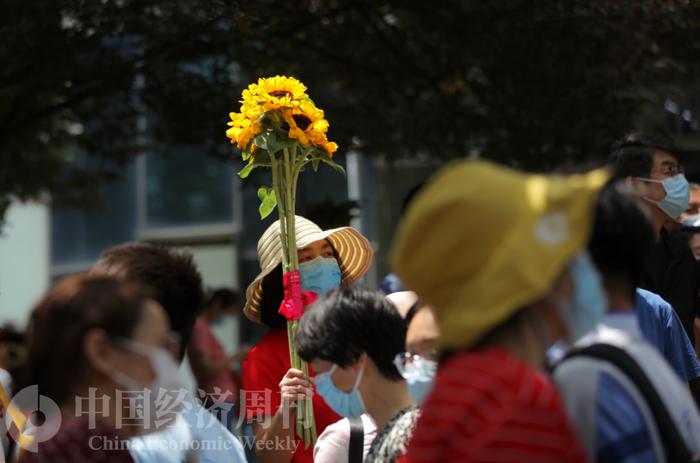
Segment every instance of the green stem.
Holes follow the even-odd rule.
[[[295,203],[298,178],[305,161],[297,159],[297,146],[293,145],[291,154],[289,149],[284,148],[281,159],[277,160],[274,156],[271,156],[273,171],[273,185],[277,199],[279,217],[282,242],[286,244],[286,253],[283,253],[284,273],[299,269],[296,241],[295,212]],[[309,444],[317,442],[312,400],[301,399],[297,402],[296,415],[296,433],[308,449]],[[295,338],[298,321],[290,320],[287,324],[288,343],[291,367],[302,370],[308,378],[309,374],[308,364],[300,359],[295,348]]]
[[[289,271],[298,270],[298,257],[296,251],[295,215],[295,201],[292,193],[294,184],[292,171],[293,171],[294,156],[290,153],[288,149],[284,147],[284,167],[286,179],[285,183],[287,204],[285,210],[287,225],[287,238],[290,251],[289,260]]]
[[[286,199],[283,193],[282,184],[285,183],[279,168],[284,166],[284,160],[281,164],[280,163],[273,154],[270,154],[272,169],[272,182],[277,202],[278,213],[280,220],[280,238],[283,243],[288,243],[286,221],[282,219],[286,217],[285,211],[286,207]],[[286,250],[283,245],[282,254],[283,268],[285,273],[289,271],[289,257],[290,251],[288,246]]]

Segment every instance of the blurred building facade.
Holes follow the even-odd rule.
[[[177,148],[167,155],[143,154],[121,168],[121,179],[102,188],[101,206],[94,210],[52,209],[48,201],[12,205],[0,243],[0,323],[10,321],[23,330],[32,305],[52,283],[68,275],[87,271],[105,248],[129,241],[157,242],[190,249],[201,272],[207,288],[229,287],[243,291],[259,270],[256,247],[258,238],[274,219],[275,214],[261,222],[258,212],[257,188],[270,181],[268,173],[259,172],[242,182],[236,174],[240,166],[233,162],[207,157],[195,148]],[[399,217],[400,205],[406,192],[429,175],[435,167],[420,163],[397,165],[380,161],[355,153],[337,159],[347,170],[346,178],[326,166],[301,176],[298,192],[298,213],[316,221],[323,229],[352,224],[369,238],[377,252],[374,266],[365,279],[365,284],[375,286],[388,269],[386,253]],[[255,343],[265,330],[244,319],[214,329],[225,349],[232,354],[243,343]]]

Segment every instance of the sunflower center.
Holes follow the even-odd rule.
[[[309,126],[311,123],[311,121],[307,116],[303,115],[293,115],[292,117],[296,123],[298,127],[302,129],[302,130],[306,130]]]
[[[276,90],[268,93],[270,94],[270,95],[277,98],[281,98],[287,96],[292,96],[291,92],[284,90]]]

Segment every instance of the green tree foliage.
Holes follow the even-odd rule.
[[[475,153],[528,168],[545,169],[564,161],[603,156],[609,143],[636,124],[643,109],[674,86],[695,78],[700,57],[700,9],[698,2],[674,0],[597,0],[496,2],[447,0],[437,2],[324,0],[285,1],[179,0],[3,0],[0,21],[0,191],[0,210],[14,198],[29,198],[47,190],[57,204],[88,204],[95,199],[95,185],[114,177],[120,165],[142,150],[164,152],[175,144],[197,145],[208,155],[231,157],[224,134],[229,111],[237,110],[241,87],[260,75],[291,74],[305,82],[331,122],[330,135],[345,150],[355,146],[370,155],[396,157],[418,156],[459,157]]]

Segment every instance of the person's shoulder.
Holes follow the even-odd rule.
[[[343,418],[327,426],[323,432],[319,437],[319,440],[321,440],[325,437],[331,437],[329,436],[344,438],[346,441],[349,437],[350,431],[350,423],[347,418]]]
[[[235,456],[240,457],[244,455],[244,450],[241,443],[216,417],[192,397],[188,401],[191,405],[188,423],[193,440],[205,442],[229,442],[222,449],[214,452],[220,452],[222,457],[224,453],[230,456]],[[245,462],[245,457],[226,461]],[[200,416],[204,416],[206,419],[200,421]]]
[[[347,418],[343,418],[327,426],[318,438],[314,447],[313,456],[315,461],[326,463],[333,463],[347,461],[350,437],[350,423]]]
[[[643,303],[651,305],[661,305],[668,304],[660,295],[654,292],[641,288],[636,289],[637,300]]]
[[[663,315],[669,315],[673,310],[671,304],[664,299],[658,294],[638,287],[636,291],[637,295],[637,303],[651,308]]]

